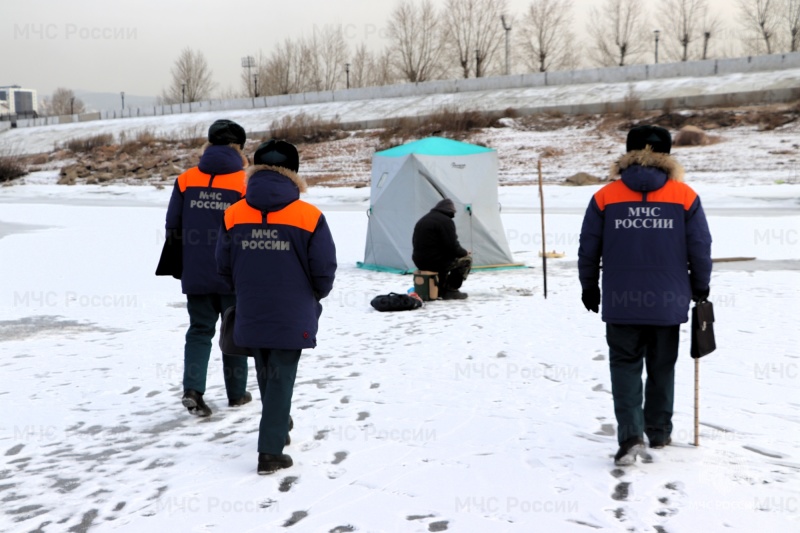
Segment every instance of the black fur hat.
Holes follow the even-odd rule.
[[[295,172],[299,170],[299,155],[297,149],[293,144],[280,140],[271,139],[259,145],[254,155],[253,161],[255,165],[267,165],[285,168]]]
[[[246,139],[246,134],[244,129],[236,123],[230,120],[221,119],[214,122],[210,127],[208,133],[208,141],[213,145],[221,145],[238,144],[243,150]]]
[[[627,151],[643,150],[648,144],[654,152],[669,154],[670,153],[672,141],[669,132],[664,128],[657,126],[644,125],[634,127],[628,132],[626,144]]]

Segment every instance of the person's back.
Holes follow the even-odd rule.
[[[614,167],[612,177],[620,179],[601,188],[590,201],[581,230],[578,267],[584,305],[588,311],[598,312],[602,301],[602,318],[606,325],[611,381],[619,447],[614,459],[617,465],[632,464],[644,451],[644,434],[652,448],[663,448],[671,443],[675,365],[678,357],[680,324],[687,322],[690,300],[700,301],[708,296],[711,267],[711,238],[699,196],[683,182],[683,169],[670,155],[671,137],[665,128],[644,125],[632,128],[628,133],[625,154]],[[647,376],[643,395],[642,370],[646,364]],[[602,295],[599,287],[602,260]]]
[[[205,147],[198,165],[181,174],[175,182],[166,217],[167,242],[180,243],[179,265],[173,265],[173,275],[181,279],[182,291],[186,296],[190,324],[185,337],[182,405],[191,413],[202,417],[211,416],[211,410],[203,399],[206,387],[207,371],[217,320],[224,311],[235,304],[234,289],[228,280],[218,274],[215,256],[215,250],[225,210],[245,196],[245,168],[246,160],[242,152],[246,139],[245,130],[234,122],[225,119],[216,121],[210,126],[208,135],[209,145]],[[223,371],[229,406],[236,407],[251,401],[252,395],[246,391],[247,375],[247,358],[223,354]]]
[[[447,197],[439,202],[415,224],[412,239],[412,261],[419,270],[438,272],[440,294],[443,299],[463,299],[468,296],[458,290],[470,271],[471,265],[471,257],[468,251],[461,246],[458,240],[455,224],[453,220],[456,212],[454,202]]]
[[[628,153],[619,160],[613,174],[621,178],[605,186],[595,194],[590,208],[592,216],[586,218],[582,231],[587,237],[594,236],[598,239],[585,239],[581,244],[602,246],[603,269],[602,316],[604,321],[619,324],[673,325],[686,322],[689,303],[693,294],[687,264],[691,263],[695,271],[710,271],[711,265],[706,253],[708,245],[704,237],[707,227],[698,195],[683,181],[684,169],[669,155],[645,150]],[[581,280],[592,279],[596,272],[585,256],[597,253],[584,246],[579,264]]]
[[[168,211],[166,226],[168,230],[182,229],[183,253],[183,269],[181,281],[184,294],[233,294],[232,288],[217,272],[214,254],[220,226],[226,209],[243,197],[245,190],[245,173],[243,167],[242,155],[230,146],[210,145],[205,149],[198,165],[182,173],[176,180]]]
[[[318,322],[322,309],[320,302],[332,289],[337,267],[335,245],[324,215],[314,206],[299,199],[300,193],[305,191],[306,183],[298,174],[299,154],[294,146],[284,141],[271,140],[260,145],[253,157],[254,167],[248,170],[249,179],[246,198],[228,208],[216,253],[219,272],[234,282],[238,297],[233,337],[237,345],[250,348],[255,360],[262,405],[258,442],[258,474],[267,474],[293,465],[292,457],[283,453],[293,421],[290,415],[293,387],[302,350],[315,347]]]

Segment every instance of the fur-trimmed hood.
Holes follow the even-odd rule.
[[[268,165],[257,165],[246,168],[247,182],[245,199],[249,205],[263,212],[274,212],[282,209],[299,198],[300,193],[305,192],[307,188],[306,181],[294,171],[285,168]]]
[[[661,170],[666,173],[668,178],[680,182],[684,181],[685,170],[671,155],[664,153],[654,152],[648,147],[642,150],[635,150],[626,153],[618,160],[612,164],[610,179],[615,180],[620,178],[623,171],[635,165],[646,167],[652,167]]]
[[[684,168],[673,158],[669,154],[651,151],[649,146],[643,150],[635,150],[627,153],[614,163],[611,170],[611,180],[620,178],[629,189],[639,192],[648,192],[657,190],[663,187],[668,180],[683,181],[684,175]]]
[[[290,179],[297,187],[300,193],[305,193],[307,190],[307,183],[305,179],[298,174],[298,173],[286,168],[269,165],[255,165],[247,168],[246,172],[247,180],[248,180],[256,173],[262,171],[272,171],[282,175]]]

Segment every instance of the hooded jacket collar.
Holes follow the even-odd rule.
[[[266,165],[256,165],[247,169],[246,201],[250,206],[263,212],[277,212],[298,199],[301,192],[305,192],[307,188],[306,181],[295,172],[285,168]]]
[[[657,190],[664,186],[668,179],[683,182],[685,172],[683,168],[673,157],[668,154],[653,151],[648,147],[643,150],[635,150],[627,153],[612,165],[610,178],[613,180],[621,178],[624,184],[633,191],[646,192]]]
[[[438,212],[444,214],[450,218],[454,218],[456,212],[454,204],[452,200],[445,198],[437,203],[432,210],[433,211]]]
[[[243,170],[244,166],[242,155],[238,148],[228,145],[207,145],[200,159],[198,166],[199,170],[204,173],[214,175],[229,174]]]

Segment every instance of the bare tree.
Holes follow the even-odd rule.
[[[800,0],[784,0],[781,12],[781,17],[788,26],[789,32],[788,50],[791,52],[796,52],[800,47]]]
[[[602,66],[624,65],[635,61],[638,55],[646,50],[649,39],[649,31],[645,28],[644,3],[639,0],[605,0],[602,9],[593,8],[590,13],[590,21],[587,28],[594,45],[592,52],[594,62]]]
[[[387,26],[387,32],[392,44],[392,48],[395,52],[395,64],[402,77],[410,82],[421,82],[435,79],[443,70],[440,61],[443,49],[443,34],[439,15],[436,11],[431,0],[422,0],[418,6],[413,0],[402,0],[391,13]]]
[[[313,34],[305,43],[310,68],[308,89],[314,91],[329,91],[345,85],[344,68],[349,54],[348,49],[341,26],[332,27],[326,26],[322,31],[315,30]]]
[[[372,65],[373,57],[366,44],[362,41],[355,49],[350,61],[350,86],[354,88],[369,86],[369,77]]]
[[[701,28],[703,21],[703,16],[708,10],[707,0],[662,0],[658,13],[658,18],[663,26],[665,50],[669,56],[684,62],[690,60],[692,44],[703,37]]]
[[[259,93],[265,95],[278,95],[302,92],[308,88],[308,79],[309,65],[307,48],[302,40],[296,41],[288,38],[283,42],[273,49],[268,58],[260,54],[257,63],[257,70],[259,82]]]
[[[162,91],[161,101],[166,104],[170,104],[186,102],[194,102],[208,99],[215,85],[212,78],[212,73],[202,52],[188,48],[183,49],[173,65],[171,72],[172,79],[169,86]]]
[[[393,83],[391,50],[387,48],[378,53],[372,53],[369,49],[366,44],[362,42],[356,48],[350,60],[350,87],[362,87],[386,85]]]
[[[80,114],[85,111],[85,106],[81,99],[75,97],[73,90],[61,87],[59,87],[54,92],[49,101],[43,101],[42,106],[42,114],[49,115],[63,115]]]
[[[722,33],[723,25],[718,12],[712,10],[706,6],[701,15],[700,27],[703,41],[701,59],[705,60],[709,58],[709,43],[712,37],[715,37]]]
[[[573,20],[572,0],[533,0],[529,6],[524,18],[521,33],[524,40],[524,57],[530,69],[542,72],[567,66],[574,64],[574,56],[572,52],[572,45],[574,37],[570,30],[570,26]]]
[[[739,11],[739,21],[745,32],[742,38],[746,50],[755,54],[771,54],[773,50],[778,22],[778,2],[774,0],[737,0]]]
[[[447,0],[444,11],[447,26],[445,37],[447,43],[457,60],[464,78],[468,78],[471,72],[477,77],[481,77],[488,72],[491,61],[503,39],[501,17],[507,10],[508,0]]]

